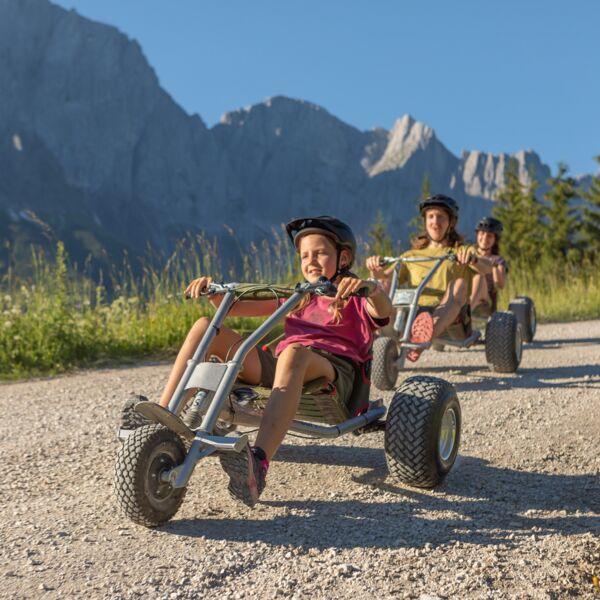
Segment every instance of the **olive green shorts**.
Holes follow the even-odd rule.
[[[346,404],[349,402],[353,389],[355,374],[355,369],[350,361],[339,356],[317,348],[307,346],[308,349],[328,359],[332,365],[336,374],[334,382],[339,398]],[[264,387],[273,387],[277,358],[269,352],[257,347],[261,368],[261,385]]]

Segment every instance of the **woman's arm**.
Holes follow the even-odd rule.
[[[386,294],[390,292],[391,282],[396,265],[394,264],[390,266],[386,269],[380,265],[381,256],[372,256],[366,259],[366,265],[369,270],[370,276],[371,277],[380,281]],[[403,263],[400,270],[405,269],[405,265]]]
[[[482,275],[490,274],[492,271],[492,261],[488,258],[477,255],[475,249],[471,246],[461,246],[456,252],[457,262],[462,265],[467,265],[472,269]]]

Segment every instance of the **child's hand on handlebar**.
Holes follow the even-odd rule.
[[[186,289],[184,293],[186,297],[191,298],[198,298],[203,295],[206,295],[209,287],[213,280],[212,277],[207,276],[203,276],[193,280],[189,284]]]
[[[457,250],[456,255],[456,259],[459,264],[464,265],[473,265],[477,264],[478,258],[473,247],[462,247]]]
[[[364,280],[352,277],[343,277],[337,285],[337,292],[335,297],[336,299],[349,298],[352,294],[357,295],[367,295],[367,292],[359,292],[362,289],[368,290],[369,294],[375,287],[374,282]]]

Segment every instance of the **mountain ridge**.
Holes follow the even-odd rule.
[[[378,210],[383,213],[393,237],[408,241],[408,227],[426,175],[432,191],[452,194],[461,205],[461,229],[468,232],[479,218],[489,212],[510,155],[468,151],[457,157],[437,138],[434,129],[408,115],[401,116],[389,130],[380,127],[363,132],[310,101],[274,96],[254,105],[224,113],[219,122],[209,128],[200,116],[186,113],[161,86],[140,45],[110,25],[99,24],[43,0],[0,0],[0,88],[7,91],[0,99],[0,191],[0,210],[8,216],[0,226],[0,235],[15,245],[35,240],[35,224],[20,217],[31,210],[49,228],[39,231],[39,240],[64,239],[72,253],[80,259],[89,254],[110,264],[125,250],[140,255],[148,245],[166,253],[187,232],[203,231],[210,236],[225,236],[223,225],[231,226],[243,243],[271,236],[272,228],[297,215],[312,213],[333,213],[345,219],[364,237]],[[546,179],[551,171],[532,150],[514,154],[524,181],[531,170]]]

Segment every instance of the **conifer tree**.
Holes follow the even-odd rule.
[[[418,235],[423,228],[423,220],[420,214],[419,207],[420,202],[431,196],[430,183],[429,176],[426,171],[423,178],[420,197],[416,204],[416,213],[409,222],[409,230],[411,234]]]
[[[501,248],[502,254],[511,262],[523,262],[531,264],[539,259],[541,254],[542,226],[540,221],[541,207],[536,197],[536,191],[539,185],[531,172],[530,177],[530,182],[527,186],[520,181],[518,170],[518,164],[513,158],[509,163],[505,173],[505,181],[504,186],[497,194],[497,203],[493,210],[494,216],[503,222],[502,244]]]
[[[589,189],[581,195],[588,203],[581,208],[581,231],[582,245],[585,253],[593,259],[600,257],[600,171],[593,179]],[[600,165],[600,155],[594,158]]]
[[[367,243],[370,253],[374,255],[385,256],[390,256],[394,254],[394,245],[391,237],[389,233],[381,210],[377,210],[376,217],[368,232],[368,241]]]
[[[576,210],[571,201],[578,196],[575,180],[567,175],[567,166],[563,163],[559,163],[557,175],[549,179],[548,184],[550,188],[544,195],[546,203],[543,209],[543,214],[546,220],[546,226],[544,232],[544,252],[550,259],[562,261],[570,257],[576,248],[577,224]]]

